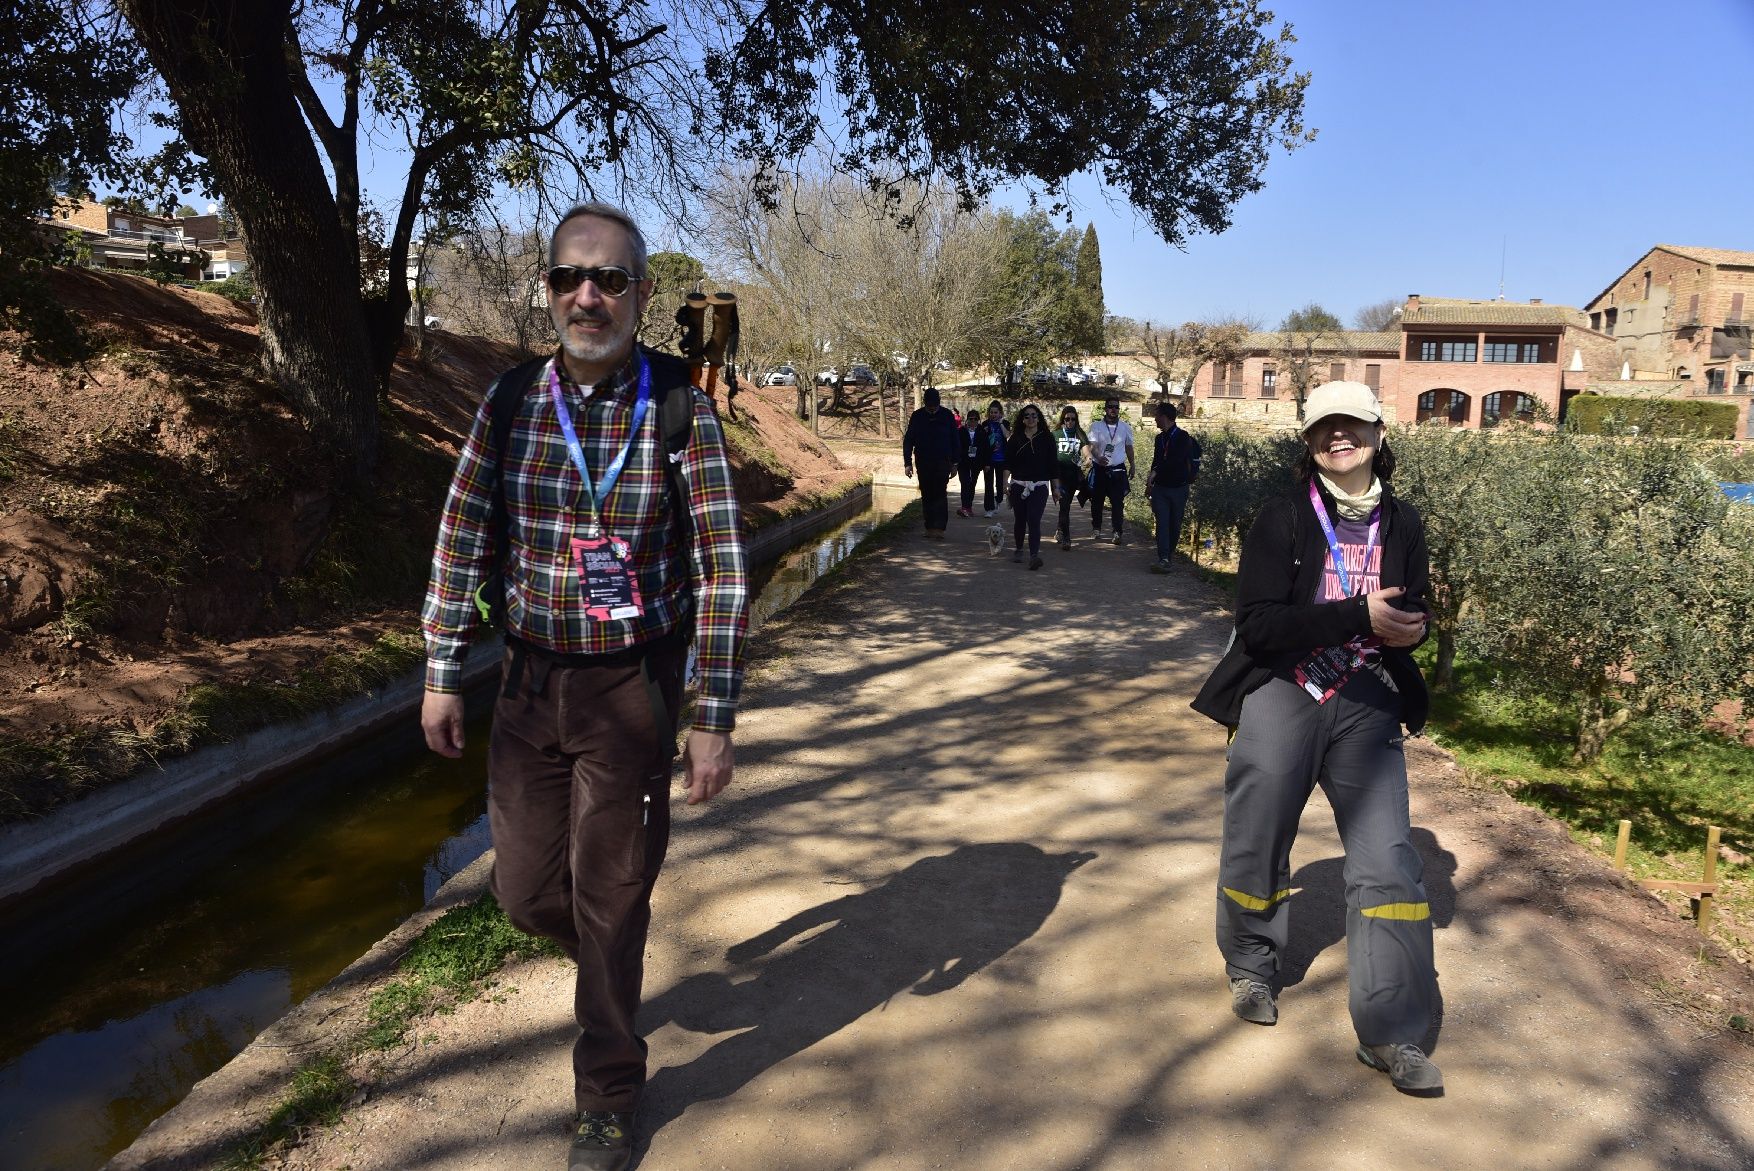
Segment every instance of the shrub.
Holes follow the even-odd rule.
[[[1573,399],[1567,409],[1568,425],[1579,433],[1597,435],[1636,435],[1644,437],[1734,439],[1738,410],[1734,403],[1691,399],[1652,399],[1626,398],[1584,394]]]

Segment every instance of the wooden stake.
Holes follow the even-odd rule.
[[[1632,821],[1623,819],[1619,823],[1617,844],[1615,850],[1613,864],[1614,869],[1623,873],[1627,870],[1627,859]]]
[[[1709,826],[1702,879],[1702,883],[1714,885],[1721,831],[1719,826]],[[1699,897],[1699,908],[1697,920],[1698,929],[1702,934],[1709,935],[1714,898],[1714,893],[1702,893]]]

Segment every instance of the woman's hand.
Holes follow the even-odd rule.
[[[1400,611],[1393,604],[1394,600],[1404,596],[1405,588],[1396,586],[1377,590],[1367,595],[1367,603],[1372,633],[1387,646],[1401,648],[1414,646],[1423,636],[1427,620],[1425,614]]]

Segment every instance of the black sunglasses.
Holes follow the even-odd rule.
[[[550,267],[545,275],[549,288],[557,295],[568,295],[577,292],[587,280],[593,283],[602,294],[609,297],[620,297],[626,293],[636,278],[629,270],[618,266],[583,267],[563,264]]]

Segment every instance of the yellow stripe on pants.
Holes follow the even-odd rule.
[[[1371,907],[1361,908],[1360,913],[1364,916],[1373,918],[1412,922],[1430,919],[1430,910],[1428,902],[1410,903],[1388,903]]]
[[[1270,908],[1278,902],[1290,897],[1293,892],[1289,889],[1279,891],[1270,898],[1264,899],[1254,896],[1227,887],[1222,889],[1225,894],[1238,904],[1251,911],[1262,911]]]

